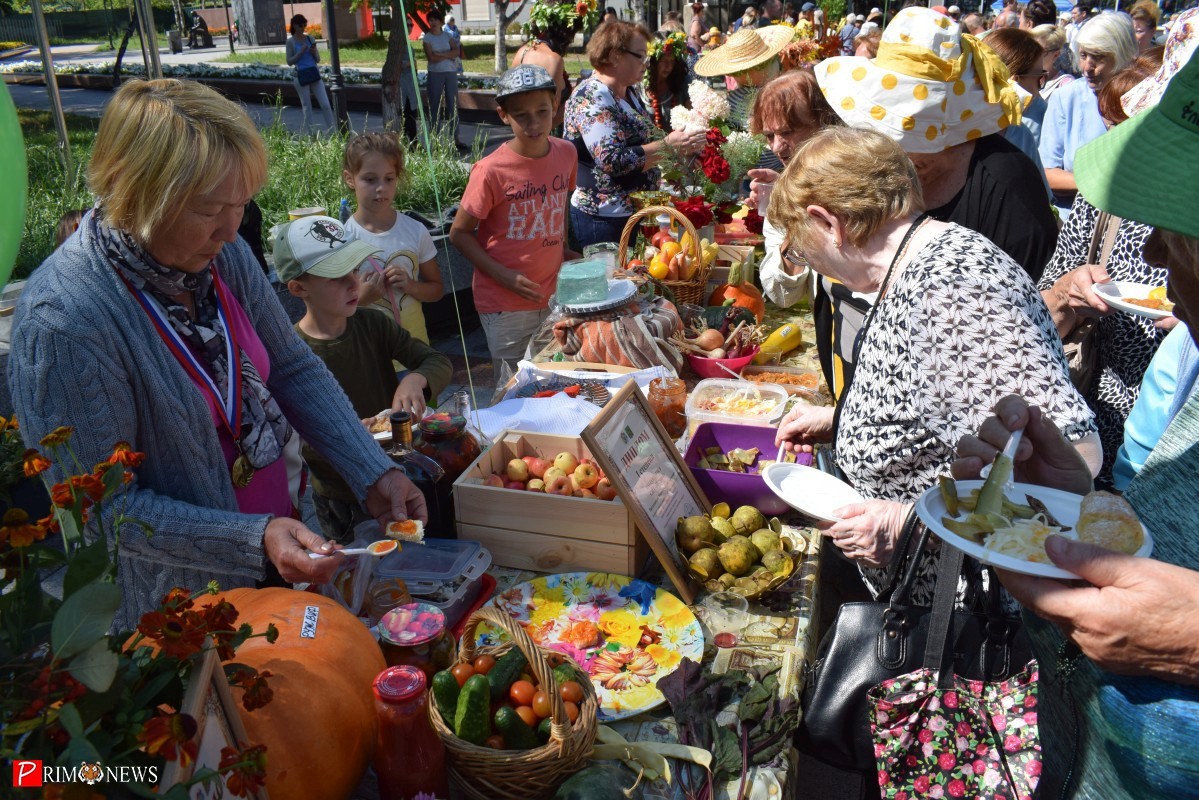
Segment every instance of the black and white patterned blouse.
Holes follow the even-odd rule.
[[[1149,362],[1168,332],[1155,328],[1151,320],[1116,311],[1099,321],[1096,332],[1096,376],[1083,394],[1095,414],[1104,453],[1102,470],[1096,480],[1097,488],[1111,488],[1111,473],[1117,452],[1124,439],[1124,424],[1139,394],[1140,385]],[[1039,283],[1040,290],[1048,290],[1062,276],[1085,263],[1099,212],[1079,194],[1059,237],[1056,250]],[[1149,266],[1141,256],[1142,247],[1153,229],[1149,226],[1123,219],[1106,268],[1112,281],[1131,282],[1161,286],[1166,284],[1166,268]]]
[[[989,240],[962,226],[951,225],[941,236],[918,252],[885,292],[861,347],[853,382],[844,402],[836,444],[837,460],[852,485],[867,498],[912,502],[949,470],[959,438],[977,431],[1000,398],[1013,393],[1042,408],[1072,442],[1096,430],[1092,413],[1071,383],[1060,339],[1039,293],[1023,269]],[[916,602],[931,602],[936,560],[926,558],[913,595]],[[862,569],[865,579],[876,589],[883,570]]]

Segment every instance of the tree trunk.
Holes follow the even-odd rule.
[[[173,6],[176,22],[176,28],[183,34],[188,32],[191,26],[187,24],[183,6],[181,0],[173,0]]]
[[[634,17],[634,22],[639,22],[644,24],[648,24],[646,13],[646,5],[645,0],[631,0],[631,4]]]
[[[506,32],[507,26],[511,18],[506,14],[509,3],[504,0],[495,0],[494,4],[496,12],[497,26],[495,34],[494,67],[496,73],[501,74],[507,70],[507,55]]]
[[[403,7],[398,0],[391,0],[391,27],[389,32],[387,53],[381,72],[381,87],[383,120],[385,128],[389,130],[397,130],[401,117],[403,100],[400,86],[401,70],[411,67],[400,67],[404,60],[405,51],[408,47],[408,26]]]

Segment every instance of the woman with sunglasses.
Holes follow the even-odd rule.
[[[566,105],[565,138],[575,145],[579,156],[578,185],[571,199],[570,222],[579,249],[593,243],[618,241],[625,225],[634,210],[629,194],[655,188],[658,173],[655,167],[669,147],[690,155],[704,147],[706,132],[702,130],[671,132],[664,138],[655,138],[656,126],[640,85],[649,61],[648,46],[653,36],[643,25],[618,21],[607,23],[598,28],[588,44],[586,53],[595,72],[576,87]]]

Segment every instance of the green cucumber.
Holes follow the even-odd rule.
[[[472,675],[463,686],[460,693],[454,715],[454,732],[458,738],[476,745],[482,746],[490,734],[489,715],[490,706],[488,677],[484,675]]]
[[[510,687],[517,680],[527,664],[527,659],[518,648],[514,647],[498,659],[486,676],[490,685],[490,697],[492,703],[499,703],[507,699]]]
[[[551,733],[550,729],[551,723],[550,718],[544,718],[538,725],[536,733],[541,744],[545,744],[549,741]]]
[[[513,708],[505,706],[497,710],[494,718],[496,729],[503,738],[505,743],[505,749],[512,750],[528,750],[540,746],[536,733],[524,721]]]
[[[450,670],[444,670],[434,675],[431,686],[437,708],[448,725],[454,721],[461,688]]]

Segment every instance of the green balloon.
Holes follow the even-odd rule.
[[[0,81],[0,175],[8,176],[4,191],[0,192],[0,288],[6,285],[13,269],[23,232],[26,208],[27,182],[28,178],[24,142],[15,107],[6,86]]]

